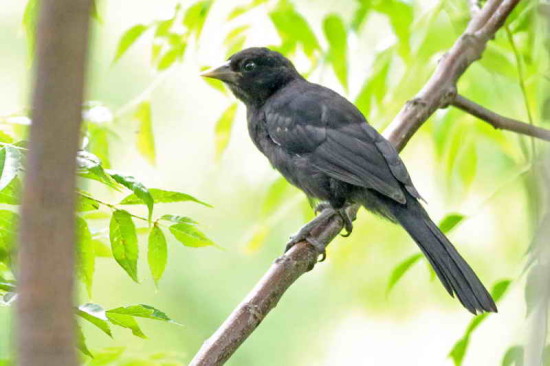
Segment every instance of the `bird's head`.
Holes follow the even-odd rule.
[[[204,72],[201,76],[217,79],[222,81],[230,88],[237,98],[241,99],[245,104],[257,106],[262,104],[275,92],[293,80],[301,78],[293,65],[289,60],[279,53],[265,48],[254,47],[243,50],[231,56],[226,63],[217,68]]]

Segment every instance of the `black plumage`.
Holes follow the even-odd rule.
[[[472,313],[497,310],[493,300],[474,272],[430,218],[418,200],[421,198],[413,184],[405,166],[393,146],[372,127],[354,105],[332,90],[305,80],[296,70],[290,61],[280,54],[265,48],[249,48],[232,56],[227,64],[203,75],[222,80],[246,106],[249,133],[256,146],[288,181],[306,193],[309,197],[327,202],[335,211],[342,215],[348,205],[357,203],[374,212],[402,225],[418,245],[433,267],[438,277],[451,295],[456,294],[461,303]],[[351,231],[351,220],[346,227]]]

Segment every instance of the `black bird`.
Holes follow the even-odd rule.
[[[307,196],[325,202],[320,208],[324,208],[316,222],[336,213],[343,217],[348,235],[353,227],[345,209],[351,204],[359,203],[369,210],[403,226],[423,252],[446,289],[451,295],[456,294],[461,303],[472,313],[497,311],[494,301],[474,272],[428,215],[419,201],[420,197],[412,182],[405,166],[393,146],[370,125],[358,109],[346,99],[328,88],[307,81],[297,71],[291,62],[279,53],[265,48],[250,48],[239,52],[230,57],[227,63],[202,75],[223,81],[247,107],[248,130],[254,143],[270,162],[289,182],[305,192]],[[311,226],[306,225],[290,242],[289,246],[301,240],[306,240],[316,247],[315,239],[309,237]]]

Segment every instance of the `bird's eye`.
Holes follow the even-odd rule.
[[[246,63],[245,63],[243,67],[244,71],[248,71],[246,72],[253,71],[256,67],[256,63],[255,63],[251,61]]]

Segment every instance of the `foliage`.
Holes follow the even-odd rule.
[[[197,227],[195,220],[169,213],[153,218],[155,204],[187,201],[210,207],[206,203],[186,193],[147,187],[134,177],[106,168],[111,166],[110,152],[114,134],[113,125],[117,119],[109,108],[99,102],[86,102],[83,111],[85,124],[82,148],[77,157],[79,177],[77,231],[78,277],[86,289],[88,297],[92,298],[97,258],[104,257],[114,259],[133,281],[138,282],[139,241],[140,231],[148,235],[148,262],[152,277],[158,287],[168,260],[167,241],[162,228],[167,227],[177,240],[189,247],[197,247],[215,244]],[[24,177],[23,164],[27,150],[26,143],[22,138],[26,133],[26,126],[22,129],[13,128],[13,122],[27,117],[23,115],[15,115],[8,118],[2,128],[0,142],[0,202],[9,205],[0,211],[0,296],[4,305],[11,305],[16,298],[16,280],[13,267],[14,243],[17,228],[20,182]],[[106,310],[99,304],[87,303],[74,310],[76,315],[112,337],[111,326],[128,328],[134,336],[146,338],[135,318],[144,318],[174,323],[165,313],[149,305],[133,305]],[[149,163],[155,164],[155,146],[151,105],[147,99],[134,106],[134,118],[140,124],[135,147]],[[152,25],[137,25],[128,30],[121,38],[115,57],[116,62],[150,28],[156,28],[155,37],[176,37],[169,30],[167,22],[159,22]],[[187,18],[182,21],[190,27],[189,35],[200,33],[210,2],[204,1],[189,10]],[[83,189],[94,186],[94,182],[101,185],[112,194],[128,191],[131,192],[117,204],[107,202]],[[23,21],[27,34],[34,34],[36,1],[29,1]],[[173,43],[171,48],[159,56],[158,69],[168,68],[175,47]],[[78,347],[86,356],[94,357],[85,342],[85,335],[79,326],[78,331]],[[148,211],[145,217],[123,209],[123,205],[144,205]],[[177,47],[177,56],[182,57],[181,43],[178,36]],[[108,232],[110,248],[104,243],[104,232]]]
[[[294,60],[304,60],[303,74],[332,79],[378,129],[385,127],[403,106],[424,84],[438,60],[462,31],[470,17],[467,2],[442,0],[432,7],[409,1],[356,0],[348,4],[353,11],[346,13],[336,7],[314,19],[297,0],[252,0],[232,7],[224,17],[223,54],[228,56],[252,43],[257,32],[257,17],[274,29],[280,42],[271,46]],[[186,193],[149,187],[137,178],[114,170],[113,151],[118,143],[116,123],[130,120],[136,128],[135,149],[151,165],[156,164],[160,141],[155,141],[155,117],[159,108],[151,94],[162,79],[158,76],[146,92],[116,111],[99,101],[88,101],[83,108],[85,123],[83,145],[77,159],[81,181],[78,193],[78,277],[90,299],[93,294],[97,261],[113,261],[135,282],[146,277],[139,273],[140,241],[147,242],[147,262],[151,278],[158,287],[169,265],[168,245],[174,241],[191,248],[215,246],[193,219],[178,212],[158,214],[157,204],[183,202],[209,207],[206,203]],[[475,212],[464,211],[459,207],[443,218],[438,226],[446,233],[457,230],[510,184],[516,184],[525,191],[526,198],[533,207],[539,198],[535,189],[528,189],[530,170],[536,163],[538,147],[526,138],[496,132],[453,108],[437,112],[426,127],[433,149],[441,185],[445,187],[445,205],[452,207],[469,196],[484,197]],[[491,109],[534,123],[544,120],[541,111],[549,90],[547,78],[541,76],[541,65],[548,64],[548,55],[544,53],[541,25],[533,21],[536,14],[536,1],[523,1],[505,26],[489,44],[483,56],[468,72],[459,84],[459,92]],[[199,41],[208,28],[211,10],[219,5],[212,0],[178,2],[168,18],[146,20],[131,26],[120,35],[112,57],[113,64],[122,62],[133,48],[148,46],[152,71],[161,76],[192,57],[187,56],[202,47]],[[24,177],[22,166],[26,151],[24,122],[27,117],[25,112],[0,118],[0,203],[4,204],[0,212],[0,295],[5,305],[15,301],[16,281],[12,267],[21,181]],[[257,220],[246,235],[247,249],[256,251],[274,234],[291,208],[305,207],[303,219],[312,214],[307,203],[285,180],[277,179],[264,189],[262,201],[257,204]],[[147,305],[119,307],[108,310],[97,304],[88,303],[74,310],[79,317],[110,337],[112,326],[125,328],[138,337],[145,337],[136,318],[171,321],[164,313]],[[213,80],[204,80],[226,100],[221,112],[212,115],[215,155],[219,163],[231,148],[232,134],[239,107],[223,86]],[[90,365],[172,364],[160,357],[134,359],[125,356],[122,349],[90,351],[85,342],[85,334],[79,330],[82,353],[95,356],[86,363]],[[398,253],[391,256],[400,259],[393,268],[385,268],[383,284],[388,292],[395,288],[423,258],[418,252],[408,256]],[[449,354],[456,366],[462,364],[474,332],[488,316],[484,315],[473,319]],[[32,51],[37,1],[28,0],[22,21]],[[519,344],[503,352],[503,365],[521,365],[523,349]],[[516,279],[497,281],[492,293],[498,301]],[[529,311],[532,306],[533,279],[528,277],[526,294]],[[375,46],[364,47],[365,37],[378,38]],[[384,37],[373,29],[381,24],[391,37]],[[366,55],[359,65],[352,62],[357,51]],[[93,16],[101,20],[100,5]],[[107,201],[104,196],[119,198]]]

